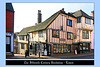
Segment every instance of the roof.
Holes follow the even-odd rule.
[[[81,10],[79,10],[75,12],[72,14],[76,17],[80,17],[83,16],[89,18],[90,19],[94,19],[92,18],[94,17],[90,16],[83,11]]]
[[[34,29],[30,29],[28,32],[38,31],[41,30],[45,29],[57,18],[60,13],[71,16],[75,18],[75,16],[74,15],[65,13],[66,12],[61,10],[57,12],[53,14],[53,15],[43,22],[40,23],[35,26],[34,25]]]
[[[12,4],[13,3],[6,3],[6,10],[13,12],[14,12],[14,10]]]
[[[40,30],[44,30],[57,18],[60,13],[71,16],[75,18],[75,16],[71,14],[68,14],[64,11],[61,10],[57,12],[53,14],[53,15],[43,22],[40,23],[34,26],[25,28],[18,34],[21,35],[25,35],[29,32],[39,31]]]
[[[23,35],[27,35],[28,32],[31,28],[32,30],[34,26],[30,26],[30,27],[23,28],[18,35],[18,36]]]

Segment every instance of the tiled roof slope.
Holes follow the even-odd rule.
[[[76,17],[80,17],[83,16],[89,18],[89,19],[93,19],[94,18],[90,16],[83,11],[81,10],[79,10],[75,12],[72,14]]]
[[[32,27],[27,28],[29,29],[25,28],[18,34],[20,35],[21,34],[22,35],[21,33],[23,32],[23,35],[25,34],[26,35],[24,32],[28,31],[26,32],[32,32],[42,30],[44,30],[56,19],[60,13],[71,16],[75,18],[75,16],[74,15],[65,13],[66,12],[61,10],[57,12],[50,17],[46,20],[45,21],[38,24]]]
[[[34,26],[30,26],[30,27],[23,28],[18,35],[27,35],[28,32],[31,28],[32,30]]]

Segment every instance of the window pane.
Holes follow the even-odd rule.
[[[24,44],[21,44],[21,49],[24,49]]]
[[[70,39],[70,33],[68,33],[68,39]]]
[[[6,44],[10,44],[10,37],[6,37]]]
[[[43,31],[39,31],[39,37],[43,37]]]
[[[71,32],[71,39],[73,39],[73,34]]]
[[[52,34],[53,37],[59,37],[59,30],[51,30],[53,31]]]

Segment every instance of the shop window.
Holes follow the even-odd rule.
[[[53,45],[53,52],[56,53],[56,45]]]
[[[89,39],[89,31],[84,31],[83,29],[82,34],[82,38],[85,39]]]
[[[67,32],[67,39],[73,39],[73,33],[69,32]]]
[[[71,45],[68,45],[68,52],[71,52]]]
[[[21,44],[21,49],[24,49],[24,44]]]
[[[71,52],[71,45],[53,45],[53,53],[66,53]]]
[[[59,30],[52,30],[52,37],[57,37],[58,39],[59,35]]]
[[[68,19],[67,20],[67,26],[71,26],[72,28],[72,20]]]
[[[67,47],[68,49],[67,45],[64,45],[63,49],[64,53],[68,53],[68,50]]]

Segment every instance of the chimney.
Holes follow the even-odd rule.
[[[61,11],[64,11],[64,8],[62,8]]]
[[[93,17],[94,17],[94,10],[93,12],[92,10],[90,15]]]
[[[38,10],[37,19],[37,24],[41,23],[42,21],[42,17],[41,10]]]

